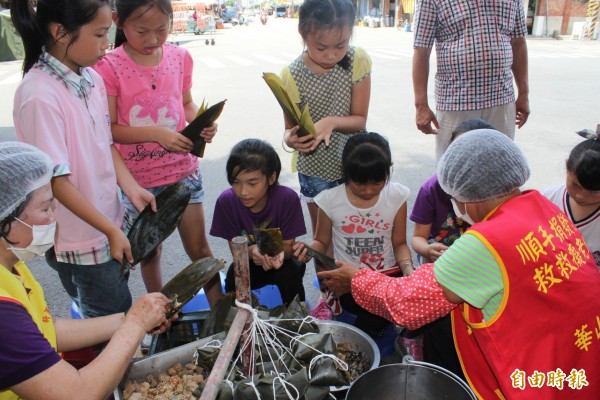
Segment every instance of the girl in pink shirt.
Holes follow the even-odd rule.
[[[115,4],[117,28],[116,49],[105,56],[95,67],[104,79],[107,90],[111,124],[113,137],[122,156],[137,182],[155,194],[167,185],[180,181],[186,184],[192,191],[192,196],[179,225],[179,231],[185,249],[190,259],[195,260],[212,255],[205,232],[203,202],[204,194],[198,158],[190,153],[192,142],[179,133],[195,117],[198,107],[193,101],[191,93],[192,79],[192,59],[187,50],[166,43],[171,21],[172,9],[170,0],[117,0]],[[148,292],[160,290],[162,283],[160,264],[161,246],[141,262],[143,278]],[[220,294],[220,286],[217,277],[205,287],[209,302],[213,304]],[[216,125],[197,133],[209,143],[217,130]],[[137,214],[137,210],[131,206],[127,196],[122,196],[130,222]]]
[[[121,229],[123,221],[124,210],[119,200],[117,183],[140,211],[150,202],[155,207],[153,195],[138,185],[126,167],[120,154],[112,144],[105,86],[100,76],[89,68],[103,56],[109,45],[107,34],[112,22],[108,0],[64,0],[38,1],[35,11],[28,0],[16,0],[11,3],[11,17],[25,45],[24,77],[15,94],[13,113],[15,127],[19,140],[35,145],[51,157],[53,164],[52,190],[59,203],[56,210],[57,229],[55,246],[46,253],[47,262],[57,271],[65,289],[78,305],[82,317],[93,317],[126,311],[131,305],[131,295],[127,282],[127,275],[121,277],[120,264],[124,257],[133,262],[129,241]]]

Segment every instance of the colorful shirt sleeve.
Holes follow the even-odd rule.
[[[22,305],[12,302],[0,301],[0,340],[0,390],[4,390],[33,377],[59,362],[61,358],[42,334]]]
[[[92,67],[103,79],[106,90],[108,96],[115,97],[119,95],[119,80],[117,79],[116,70],[113,64],[113,57],[107,55]],[[114,50],[112,50],[116,52],[113,56],[122,51],[122,47]]]
[[[414,48],[419,47],[429,48],[433,47],[436,34],[437,22],[437,14],[434,0],[422,0],[417,2],[414,23],[414,41],[413,46]]]
[[[453,244],[435,263],[435,277],[440,284],[453,292],[474,307],[482,309],[487,320],[497,311],[501,301],[504,285],[500,267],[492,254],[479,239],[467,231],[464,235],[457,240]]]
[[[215,206],[213,214],[213,219],[210,231],[210,236],[220,237],[229,241],[240,234],[240,227],[235,222],[235,218],[231,218],[234,215],[233,210],[230,206],[231,204],[231,194],[227,188],[219,197],[215,203]]]
[[[371,73],[372,67],[372,63],[370,58],[366,51],[360,47],[356,47],[355,49],[353,67],[353,74],[352,79],[353,85],[361,81]]]
[[[62,111],[53,105],[41,100],[37,100],[27,102],[20,108],[18,117],[21,125],[20,131],[24,137],[18,139],[35,146],[50,156],[54,164],[53,171],[53,176],[58,176],[70,174],[70,166],[69,153],[66,145],[65,122],[62,118]]]
[[[433,224],[435,221],[436,208],[435,210],[435,200],[432,188],[428,180],[419,190],[412,210],[410,216],[410,220],[416,223],[426,225]]]
[[[352,280],[352,296],[359,305],[372,313],[394,322],[409,329],[416,329],[428,323],[436,320],[446,315],[458,305],[449,302],[446,298],[433,273],[433,264],[425,264],[408,277],[394,278],[366,269],[361,269]]]
[[[298,195],[291,190],[288,192],[282,190],[282,193],[286,193],[281,206],[285,211],[280,214],[281,220],[280,228],[282,233],[283,240],[289,240],[294,239],[307,233],[301,204]]]
[[[525,14],[524,7],[522,0],[517,0],[517,14],[515,18],[515,28],[511,35],[513,37],[523,37],[527,35],[527,26]]]
[[[184,75],[183,80],[183,91],[191,90],[192,86],[193,64],[193,60],[190,54],[187,50],[183,49],[185,51],[184,58],[184,66],[183,71]]]

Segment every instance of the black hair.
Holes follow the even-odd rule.
[[[13,246],[15,243],[9,240],[8,236],[10,233],[11,224],[21,215],[26,207],[30,201],[32,197],[33,192],[29,192],[26,196],[24,201],[20,204],[9,214],[5,218],[0,221],[0,238],[4,239],[8,243]]]
[[[585,189],[591,191],[600,191],[600,140],[596,139],[589,139],[580,143],[573,148],[567,160],[566,165],[567,170],[575,175],[581,186]]]
[[[298,30],[304,41],[310,33],[320,30],[326,30],[334,28],[342,29],[348,26],[352,32],[356,15],[356,9],[353,1],[347,0],[305,0],[299,10],[299,19]],[[351,64],[347,54],[338,64],[347,70]]]
[[[451,134],[450,139],[450,144],[454,141],[458,135],[474,130],[481,129],[491,129],[496,130],[496,128],[485,120],[479,119],[474,118],[474,119],[465,120],[457,126]]]
[[[25,53],[25,58],[23,64],[23,74],[27,73],[38,60],[42,52],[42,47],[46,46],[47,51],[55,45],[55,41],[50,30],[50,24],[57,23],[63,27],[63,35],[71,35],[70,45],[77,40],[80,28],[89,23],[96,17],[98,10],[109,4],[108,0],[38,0],[35,10],[31,0],[11,0],[11,16],[13,23],[23,42]]]
[[[347,183],[350,181],[360,184],[383,182],[389,181],[391,172],[392,160],[391,151],[387,139],[375,132],[357,134],[348,139],[342,154],[342,168],[343,180]]]
[[[236,144],[233,148],[227,161],[226,167],[227,177],[229,184],[233,184],[237,176],[242,172],[250,172],[260,170],[268,179],[275,174],[275,181],[273,185],[277,183],[281,170],[281,164],[280,159],[271,144],[263,140],[257,139],[245,139]]]
[[[114,0],[114,9],[118,17],[118,24],[115,39],[115,47],[119,46],[127,41],[122,28],[125,21],[140,7],[145,7],[146,9],[144,13],[146,12],[155,6],[159,8],[164,14],[169,16],[172,23],[173,11],[171,3],[171,0]]]

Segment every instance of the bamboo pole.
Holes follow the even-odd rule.
[[[247,304],[251,306],[251,286],[249,269],[248,246],[248,238],[244,236],[239,236],[232,239],[232,247],[234,259],[234,268],[236,292],[237,301]],[[254,370],[252,355],[254,344],[251,341],[242,354],[242,364],[245,376],[251,376]],[[252,318],[247,318],[245,327],[241,337],[242,343],[245,343],[252,338],[249,335],[250,327],[252,322]]]
[[[243,344],[248,340],[249,327],[252,321],[248,311],[243,309],[238,308],[237,313],[225,339],[221,350],[208,378],[200,400],[214,400],[217,396],[221,386],[221,383],[230,365],[232,357],[241,337]],[[239,302],[251,305],[249,265],[248,252],[248,238],[240,236],[232,240],[232,247],[234,262],[234,268],[236,292],[236,297]],[[253,346],[251,342],[242,355],[242,363],[246,376],[251,376],[253,369],[253,361],[251,357],[251,353]]]

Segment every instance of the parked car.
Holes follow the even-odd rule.
[[[286,17],[287,15],[287,7],[285,6],[277,6],[276,9],[275,13],[276,17]]]
[[[238,17],[238,13],[236,7],[231,6],[227,6],[223,11],[223,15],[222,16],[223,22],[232,22],[232,19],[237,19]]]

